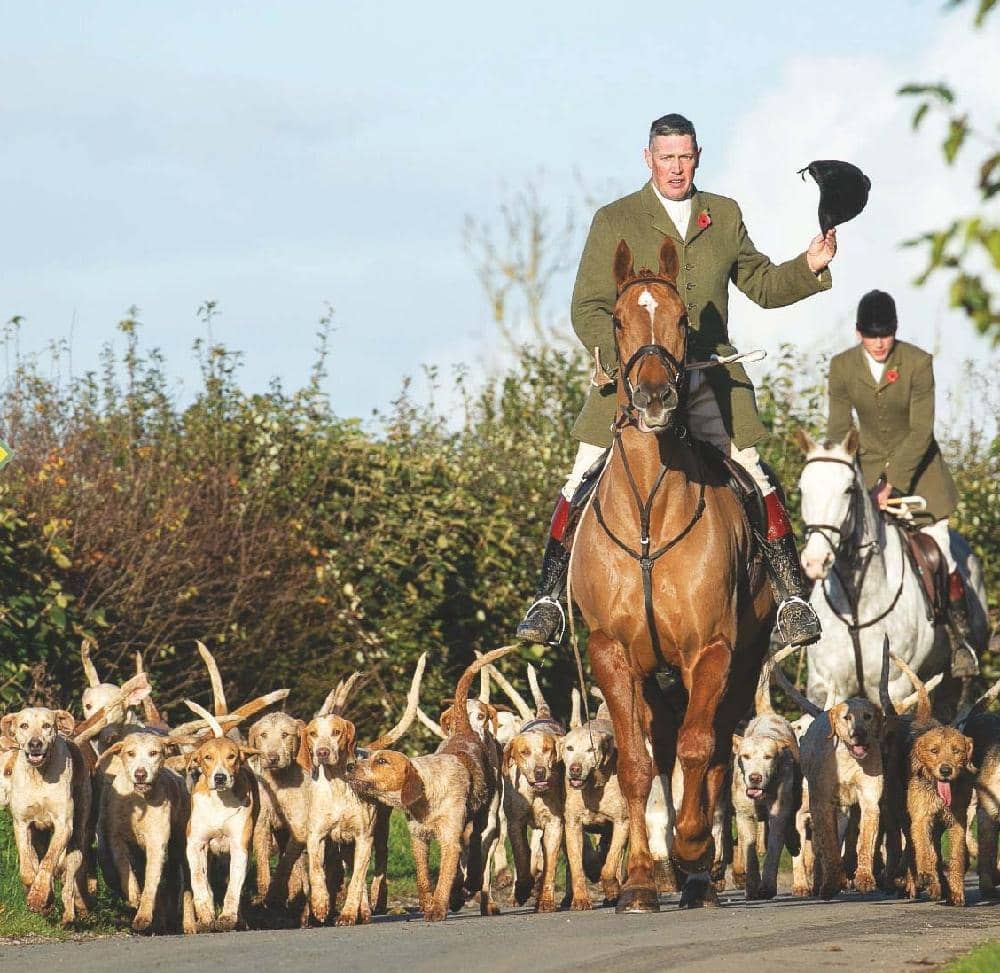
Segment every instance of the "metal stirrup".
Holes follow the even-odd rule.
[[[816,619],[816,613],[809,603],[799,596],[790,595],[778,606],[778,610],[776,622],[780,637],[783,642],[788,642],[788,634],[785,630],[783,625],[781,616],[786,608],[791,605],[802,605],[812,617]]]

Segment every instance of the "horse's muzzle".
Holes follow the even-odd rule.
[[[642,383],[636,389],[632,398],[632,404],[638,416],[640,429],[645,432],[660,433],[670,428],[675,418],[679,401],[679,395],[675,386],[671,384],[653,385]]]

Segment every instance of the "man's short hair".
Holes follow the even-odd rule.
[[[697,145],[697,138],[695,129],[691,121],[684,116],[676,113],[671,113],[658,118],[651,123],[649,135],[649,142],[651,147],[654,137],[661,136],[686,135],[691,137],[694,144]]]

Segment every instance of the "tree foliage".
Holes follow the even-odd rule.
[[[977,187],[981,204],[980,211],[954,220],[947,226],[925,232],[905,242],[906,246],[925,246],[928,264],[915,282],[922,286],[934,272],[943,271],[950,277],[949,299],[952,307],[961,308],[978,330],[1000,346],[1000,295],[996,292],[1000,270],[1000,224],[986,205],[1000,192],[1000,125],[996,119],[981,128],[974,127],[968,113],[962,110],[952,87],[942,82],[905,85],[899,89],[899,95],[917,100],[911,123],[916,131],[929,115],[943,115],[947,123],[941,150],[947,165],[953,165],[964,147],[973,139],[986,146],[986,154],[979,165]],[[996,4],[996,0],[979,0],[974,25],[978,29]],[[951,0],[949,7],[963,6],[964,0]]]

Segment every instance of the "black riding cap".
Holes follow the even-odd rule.
[[[866,205],[871,184],[869,179],[858,167],[846,162],[834,160],[818,160],[799,170],[799,175],[808,171],[820,188],[820,197],[818,211],[821,232],[825,235],[828,230],[857,216]]]
[[[894,300],[889,293],[875,289],[865,293],[858,304],[856,319],[856,328],[863,337],[887,337],[895,334],[897,327],[897,314]]]

